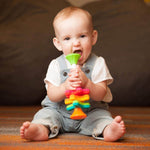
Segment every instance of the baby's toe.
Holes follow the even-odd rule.
[[[28,121],[27,121],[23,123],[24,128],[28,128],[29,127],[31,123]]]

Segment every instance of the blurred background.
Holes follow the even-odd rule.
[[[67,6],[74,5],[86,9],[93,15],[94,27],[99,32],[98,43],[93,47],[93,52],[100,56],[104,57],[111,73],[114,78],[114,82],[110,86],[113,96],[113,100],[109,105],[118,106],[150,106],[150,26],[150,0],[72,0],[60,0],[62,1],[54,0],[0,0],[0,105],[40,105],[46,94],[45,86],[43,81],[45,77],[48,66],[51,60],[62,54],[53,46],[52,40],[54,33],[52,26],[53,19],[57,12]]]

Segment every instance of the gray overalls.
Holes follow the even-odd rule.
[[[80,120],[74,120],[70,119],[70,115],[72,114],[73,110],[72,111],[68,111],[66,110],[66,106],[63,101],[58,103],[51,102],[48,97],[47,95],[46,98],[42,101],[41,105],[42,103],[43,108],[36,113],[32,122],[33,123],[34,123],[42,124],[49,128],[50,131],[49,138],[52,138],[57,136],[60,131],[60,133],[69,132],[73,132],[86,135],[92,135],[94,138],[99,139],[103,139],[102,134],[104,128],[113,121],[113,117],[112,119],[110,112],[106,109],[108,109],[108,104],[102,101],[98,102],[97,101],[89,100],[91,107],[87,109],[83,109],[83,110],[87,115],[86,119]],[[62,55],[56,59],[59,63],[61,70],[60,68],[60,73],[61,83],[62,83],[67,79],[69,71],[67,68],[63,55]],[[91,79],[91,75],[96,59],[97,55],[92,54],[91,55],[87,61],[85,67],[83,68],[82,69],[88,78]]]

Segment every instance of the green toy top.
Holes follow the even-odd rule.
[[[70,53],[72,54],[68,54],[66,57],[66,58],[70,63],[71,65],[75,64],[76,65],[80,57],[81,57],[80,54],[74,53]]]

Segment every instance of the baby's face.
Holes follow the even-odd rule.
[[[66,19],[59,21],[56,26],[56,35],[62,50],[65,55],[67,55],[71,53],[79,53],[81,56],[78,62],[79,65],[82,65],[87,59],[91,52],[92,47],[95,43],[93,40],[94,36],[93,32],[94,32],[89,22],[89,21],[88,17],[84,14],[82,13],[78,13],[80,14],[75,14]]]

